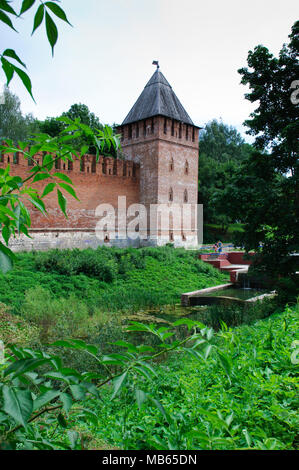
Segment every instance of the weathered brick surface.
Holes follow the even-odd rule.
[[[146,205],[166,203],[170,205],[173,203],[181,205],[185,203],[191,204],[195,207],[197,203],[198,181],[198,128],[180,123],[161,116],[157,116],[129,125],[122,126],[118,129],[123,135],[122,145],[125,156],[140,164],[140,202]],[[196,231],[186,231],[179,229],[173,229],[172,225],[176,226],[174,221],[170,223],[169,230],[163,230],[169,224],[162,220],[157,222],[158,226],[158,235],[163,238],[163,242],[176,241],[186,242],[185,238],[196,238]],[[196,228],[196,216],[193,211],[192,226]],[[159,229],[162,224],[162,231]]]
[[[92,171],[93,156],[87,155],[84,160],[84,171],[80,171],[80,161],[76,158],[73,164],[73,170],[67,170],[63,169],[64,162],[60,163],[62,167],[51,171],[51,173],[58,172],[66,174],[72,180],[79,202],[75,199],[64,190],[60,188],[65,195],[68,201],[67,208],[68,219],[66,219],[59,208],[57,201],[57,195],[55,191],[46,196],[44,200],[48,213],[47,217],[43,216],[39,211],[30,205],[30,209],[32,220],[32,228],[36,229],[63,228],[94,229],[96,225],[97,219],[95,216],[95,210],[98,205],[104,203],[110,204],[115,208],[117,208],[119,196],[126,196],[128,205],[139,202],[139,167],[131,162],[125,162],[121,160],[115,160],[112,158],[101,158],[96,164]],[[31,167],[28,166],[28,162],[20,155],[18,164],[13,164],[13,155],[5,155],[0,165],[2,167],[9,163],[11,167],[11,174],[20,176],[25,179],[30,173]],[[44,187],[51,181],[47,179],[30,185],[42,192]],[[34,158],[41,164],[42,156]]]

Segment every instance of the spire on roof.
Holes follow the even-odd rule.
[[[170,85],[160,70],[158,61],[153,61],[153,65],[158,67],[146,85],[143,91],[134,105],[126,117],[122,124],[127,124],[155,116],[160,115],[191,125],[194,125],[191,119],[175,94]]]

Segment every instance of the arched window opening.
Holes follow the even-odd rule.
[[[143,133],[145,137],[146,135],[146,120],[144,120],[143,125]]]
[[[179,137],[181,140],[182,136],[182,123],[180,123],[179,126]]]
[[[194,143],[195,139],[195,130],[193,126],[192,131],[192,140]]]
[[[189,172],[189,164],[187,160],[186,159],[185,166],[185,174],[188,174]]]
[[[189,128],[187,124],[186,127],[186,140],[188,140]]]
[[[68,161],[68,170],[73,170],[73,162],[69,160]]]
[[[154,131],[154,118],[152,118],[151,123],[151,132],[153,135]]]
[[[167,118],[164,118],[164,134],[167,134]]]
[[[174,119],[172,119],[171,132],[171,136],[174,136]]]
[[[173,190],[171,187],[169,190],[169,201],[172,202],[173,200]]]
[[[133,125],[129,124],[128,129],[128,139],[132,139],[132,126]]]
[[[123,167],[123,176],[127,176],[127,164],[128,163],[124,162]]]
[[[139,138],[139,123],[136,123],[136,138]]]

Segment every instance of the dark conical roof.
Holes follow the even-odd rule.
[[[145,87],[143,91],[125,119],[122,124],[127,124],[155,116],[160,115],[180,121],[186,124],[194,125],[191,119],[187,113],[172,89],[172,88],[164,76],[160,71],[158,67],[157,69]]]

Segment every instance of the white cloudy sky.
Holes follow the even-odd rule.
[[[19,36],[2,25],[0,30],[1,50],[7,47],[14,48],[26,63],[32,80],[36,105],[30,99],[17,79],[13,80],[11,88],[21,99],[23,112],[32,114],[41,119],[50,116],[56,116],[65,111],[74,103],[83,102],[105,123],[122,122],[154,71],[151,61],[158,59],[163,73],[169,81],[180,100],[195,123],[201,125],[214,118],[221,118],[224,122],[235,126],[243,132],[242,124],[253,108],[244,98],[245,88],[240,82],[240,76],[237,72],[238,68],[245,66],[248,51],[261,43],[277,55],[283,43],[287,42],[291,27],[298,18],[299,9],[297,0],[209,0],[62,0],[61,4],[74,27],[70,28],[58,20],[60,35],[53,60],[45,36],[44,24],[31,39],[32,13],[17,22]],[[14,0],[12,4],[19,4],[19,0]]]

